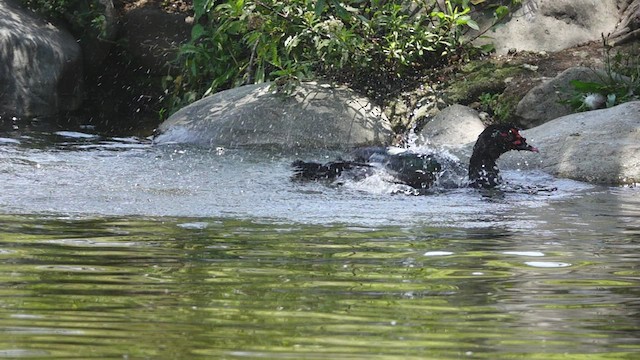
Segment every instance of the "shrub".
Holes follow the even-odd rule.
[[[472,48],[463,36],[469,29],[478,29],[478,25],[470,18],[471,6],[468,0],[446,0],[443,9],[434,1],[402,1],[274,0],[194,0],[195,24],[192,30],[191,42],[180,49],[178,61],[182,70],[180,75],[166,77],[165,83],[169,96],[168,108],[173,109],[218,91],[244,84],[272,81],[281,89],[287,90],[300,81],[318,77],[346,84],[380,102],[402,87],[403,83],[419,77],[429,70],[469,55]],[[508,8],[497,1],[492,10],[500,18],[506,15]],[[482,0],[475,0],[476,4],[486,3]]]
[[[106,20],[104,14],[99,10],[105,7],[96,0],[20,0],[24,6],[36,12],[45,18],[55,21],[63,21],[69,26],[71,31],[75,34],[81,34],[88,30],[99,36],[103,36],[106,30],[105,25]]]

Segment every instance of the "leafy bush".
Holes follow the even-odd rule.
[[[271,81],[285,91],[300,81],[318,77],[346,84],[378,101],[386,99],[407,81],[419,77],[429,70],[470,55],[472,48],[463,36],[469,29],[479,29],[469,15],[472,10],[469,0],[446,0],[442,9],[436,1],[396,1],[374,0],[370,1],[306,0],[194,0],[195,21],[191,42],[181,48],[178,61],[182,70],[179,75],[166,77],[165,85],[169,93],[169,108],[174,109],[215,92],[244,84]],[[498,19],[508,14],[508,8],[495,0],[492,10]],[[484,0],[475,0],[475,4],[487,5]]]

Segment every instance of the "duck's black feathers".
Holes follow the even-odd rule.
[[[408,151],[392,154],[387,147],[367,147],[354,150],[350,155],[353,160],[339,160],[323,164],[315,162],[294,161],[292,165],[294,171],[292,179],[297,180],[328,180],[333,181],[345,173],[352,173],[357,171],[358,177],[369,176],[372,172],[372,168],[381,168],[393,177],[395,182],[405,184],[417,189],[423,189],[431,187],[443,170],[442,165],[447,164],[447,160],[439,159],[433,154],[424,154]],[[521,136],[517,128],[510,125],[491,125],[480,134],[473,149],[468,169],[469,185],[473,187],[484,188],[493,187],[500,183],[500,176],[496,161],[503,153],[513,150],[538,151],[535,147],[528,145],[525,138]]]
[[[336,161],[323,164],[315,162],[306,162],[299,160],[292,162],[293,173],[292,178],[294,180],[333,180],[340,176],[344,172],[348,170],[352,170],[358,167],[370,167],[370,164],[352,161]]]

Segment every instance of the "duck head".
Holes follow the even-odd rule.
[[[539,152],[538,148],[529,145],[524,137],[520,134],[519,129],[511,125],[506,125],[502,126],[496,126],[491,129],[491,136],[500,148],[505,150],[504,152],[511,150],[526,151]]]
[[[469,175],[470,185],[474,187],[492,187],[497,185],[500,181],[499,171],[495,161],[503,154],[512,150],[523,151],[540,152],[537,148],[528,144],[526,139],[520,133],[518,128],[512,125],[490,125],[480,134],[474,147],[469,166]]]
[[[475,146],[474,147],[474,154],[478,151],[478,155],[482,155],[496,160],[502,154],[512,150],[539,152],[537,148],[528,144],[526,138],[521,135],[519,129],[512,125],[489,125],[479,136]]]

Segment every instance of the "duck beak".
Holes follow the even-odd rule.
[[[538,153],[540,151],[535,147],[528,144],[526,138],[522,136],[517,128],[513,128],[507,133],[501,133],[502,136],[510,139],[511,150],[525,151],[529,151]]]
[[[539,153],[539,149],[535,147],[528,144],[527,143],[525,138],[521,136],[511,143],[514,145],[514,150],[523,151],[529,151]]]

